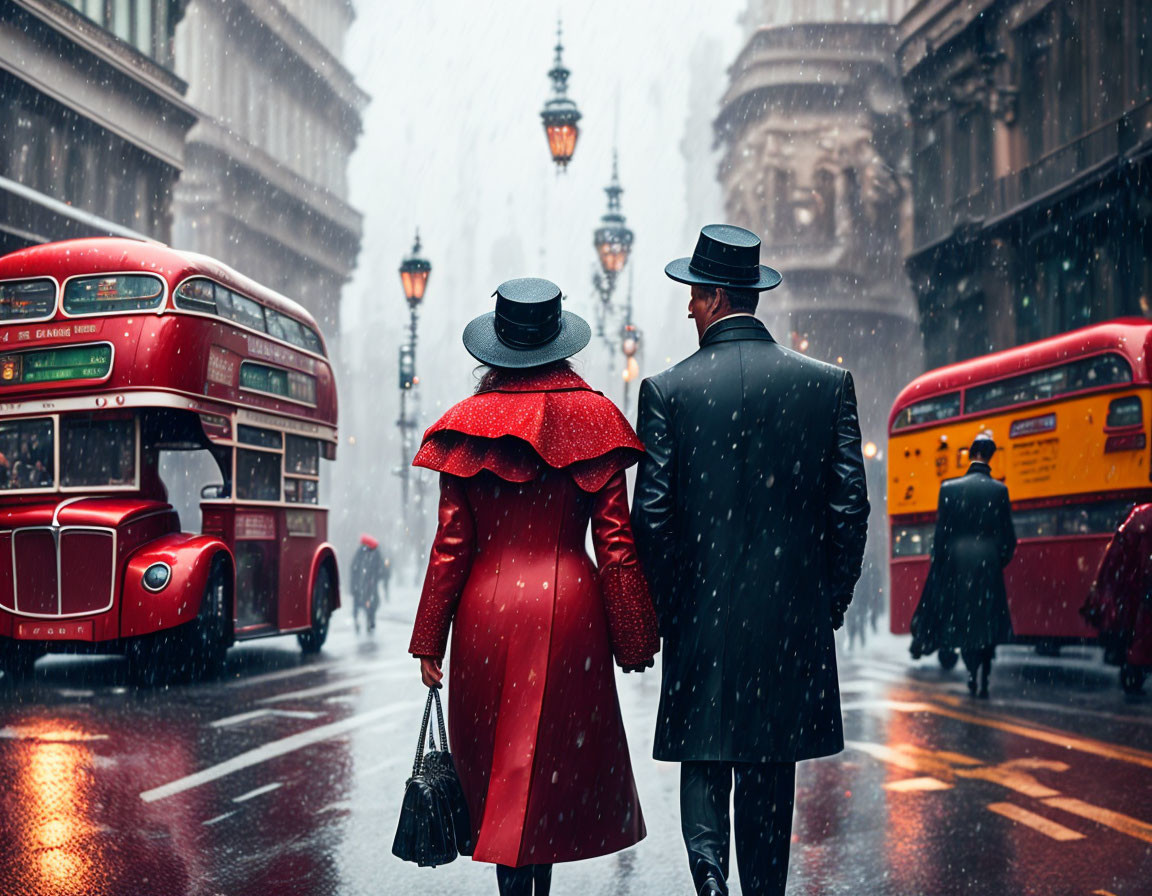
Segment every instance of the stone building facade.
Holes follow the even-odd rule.
[[[338,334],[340,293],[355,265],[360,245],[362,218],[348,201],[347,164],[361,130],[361,114],[368,99],[341,61],[344,38],[355,16],[350,0],[191,0],[175,37],[176,70],[190,83],[188,98],[201,115],[188,140],[186,169],[175,194],[173,244],[219,258],[257,280],[301,302],[315,315],[331,340]]]
[[[725,198],[726,220],[757,232],[762,238],[762,260],[782,271],[783,284],[762,297],[759,312],[777,340],[799,351],[851,369],[856,380],[863,435],[877,449],[866,465],[873,507],[868,554],[850,629],[861,630],[863,615],[881,610],[887,582],[884,456],[889,408],[899,390],[922,369],[922,349],[915,305],[902,262],[911,240],[911,192],[907,164],[906,113],[896,61],[897,44],[892,0],[752,0],[744,17],[749,39],[730,70],[730,83],[714,127],[724,153],[718,172]]]
[[[170,240],[172,188],[184,165],[185,138],[196,116],[184,97],[186,85],[172,70],[172,37],[184,3],[167,0],[0,0],[0,191],[0,254],[40,242],[83,236],[115,234]]]
[[[898,56],[911,113],[915,191],[914,234],[908,265],[919,307],[930,367],[1039,339],[1089,323],[1125,315],[1152,316],[1152,5],[1145,0],[923,0],[911,5],[900,22]]]

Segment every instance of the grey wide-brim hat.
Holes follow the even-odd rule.
[[[465,328],[462,338],[466,350],[480,362],[491,366],[509,368],[525,368],[543,365],[572,356],[587,346],[591,338],[590,326],[581,317],[561,309],[562,293],[557,285],[543,278],[520,278],[503,282],[493,294],[496,298],[495,310],[473,319]]]
[[[713,224],[702,228],[692,257],[673,260],[665,268],[666,275],[672,279],[686,284],[765,291],[777,287],[782,279],[780,273],[771,267],[759,263],[761,241],[753,232],[733,225]]]

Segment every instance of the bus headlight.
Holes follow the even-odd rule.
[[[171,568],[167,563],[159,562],[151,565],[145,570],[142,576],[142,584],[145,589],[151,592],[158,592],[164,589],[168,584],[171,578]]]

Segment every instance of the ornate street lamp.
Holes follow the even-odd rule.
[[[582,116],[573,100],[567,96],[567,83],[570,73],[562,62],[562,29],[558,23],[556,51],[553,67],[548,74],[553,84],[553,95],[545,104],[541,116],[552,157],[559,171],[564,171],[573,156],[579,132],[578,123]]]
[[[414,403],[417,396],[413,393],[413,404],[409,405],[408,396],[420,382],[416,370],[416,357],[418,310],[423,300],[431,268],[431,263],[421,256],[421,244],[418,229],[411,254],[400,263],[399,272],[410,314],[408,340],[399,347],[399,365],[400,412],[397,424],[400,434],[401,463],[396,473],[401,477],[402,495],[402,512],[406,525],[408,539],[419,537],[410,523],[409,483],[412,457],[414,453],[414,436],[417,425]],[[417,509],[422,515],[421,479],[417,478],[417,503],[421,505]]]
[[[594,246],[597,251],[602,273],[595,274],[593,284],[604,307],[610,304],[617,276],[627,264],[633,241],[633,232],[625,225],[625,218],[620,209],[620,199],[623,189],[619,183],[617,157],[614,151],[611,183],[605,189],[608,199],[608,209],[594,233]]]

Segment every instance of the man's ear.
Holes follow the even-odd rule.
[[[727,291],[722,287],[718,287],[713,290],[708,306],[709,314],[716,314],[728,301]]]

